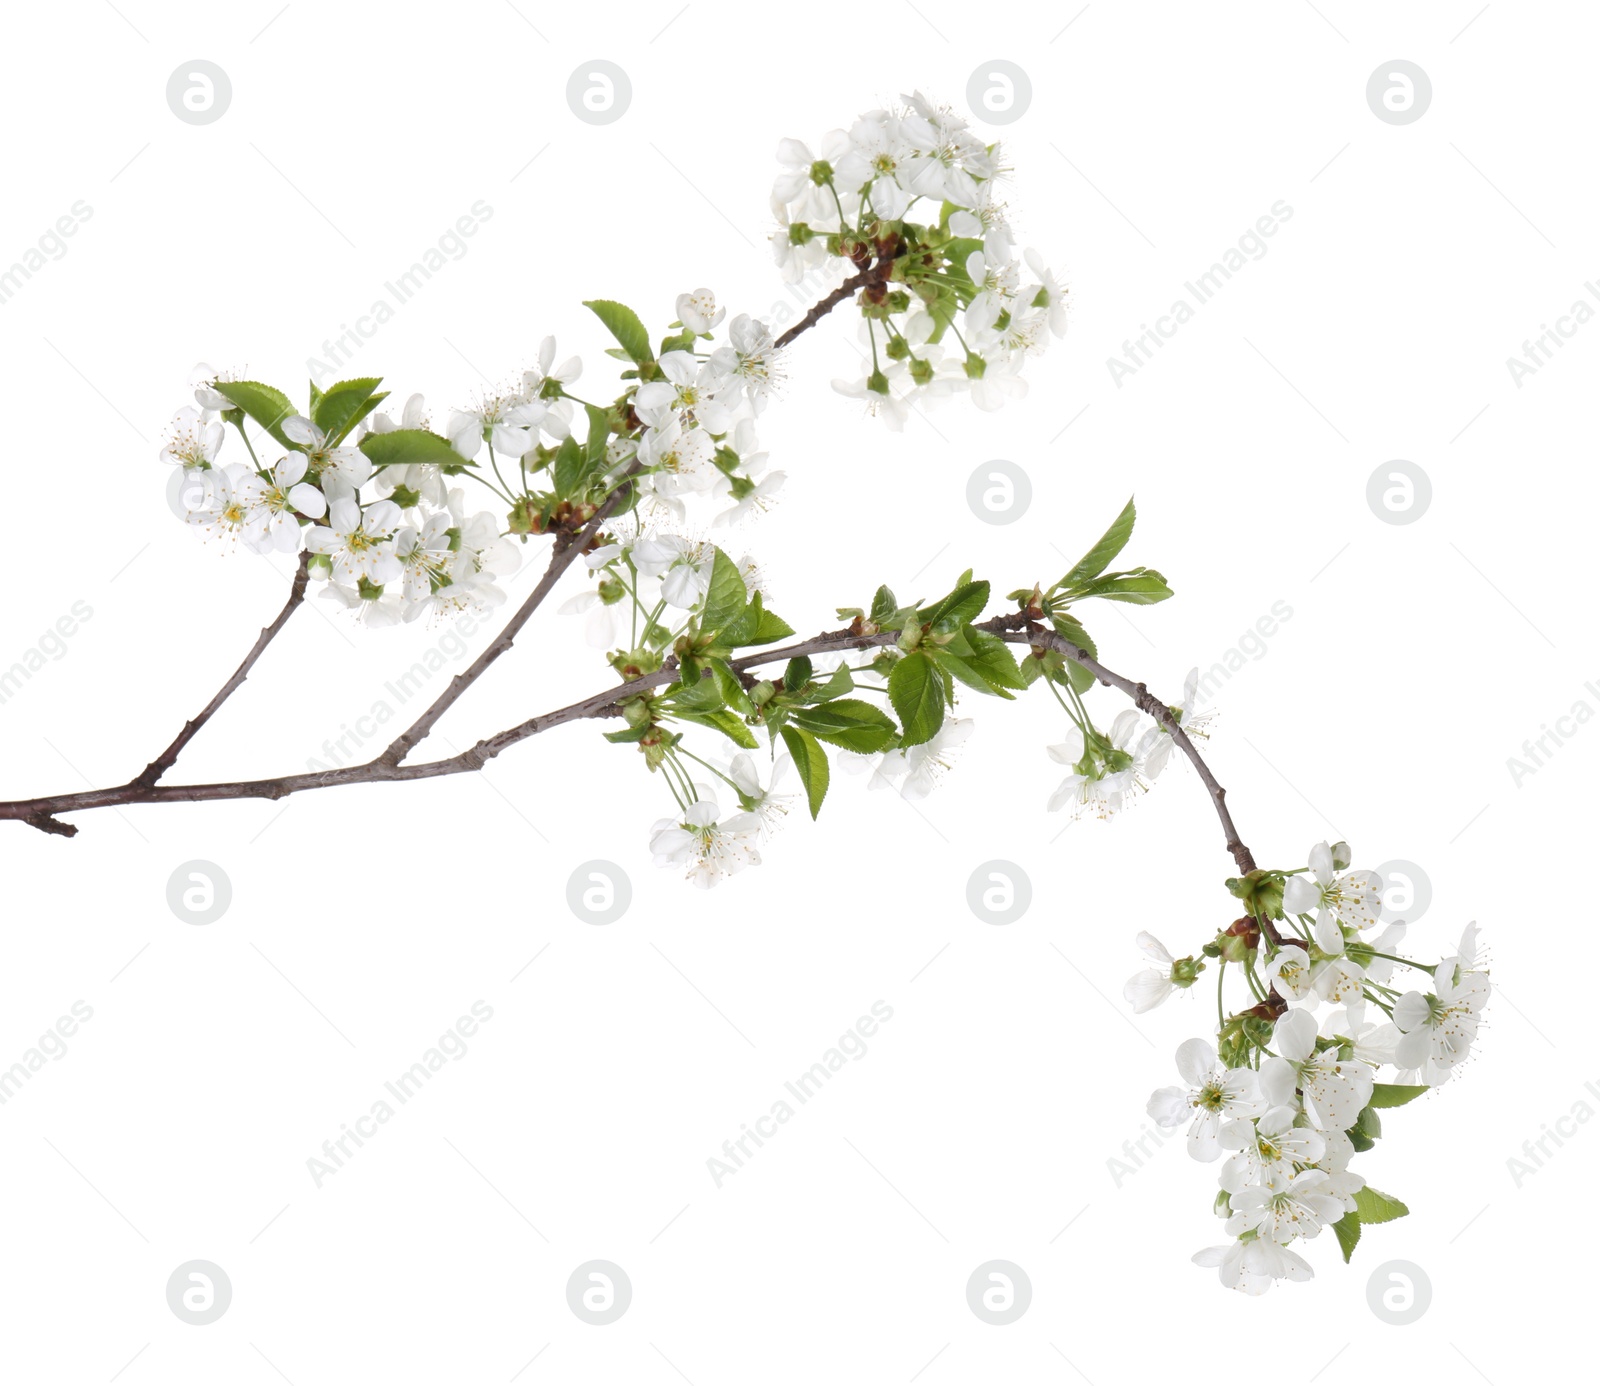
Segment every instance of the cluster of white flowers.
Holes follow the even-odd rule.
[[[1047,807],[1051,813],[1070,806],[1074,817],[1110,818],[1131,805],[1139,795],[1149,790],[1170,760],[1175,742],[1166,726],[1130,708],[1120,712],[1104,733],[1096,729],[1078,699],[1062,703],[1072,718],[1065,741],[1046,747],[1051,760],[1069,767],[1069,772],[1049,798]],[[1215,715],[1214,710],[1195,711],[1199,688],[1198,667],[1186,677],[1183,703],[1170,711],[1187,736],[1206,738]]]
[[[1479,955],[1476,925],[1469,925],[1455,951],[1431,967],[1397,955],[1407,926],[1399,921],[1376,933],[1382,908],[1379,877],[1371,871],[1351,871],[1348,846],[1323,842],[1313,848],[1304,872],[1264,873],[1253,898],[1258,907],[1280,898],[1285,933],[1248,915],[1193,957],[1177,959],[1147,933],[1138,942],[1153,964],[1128,981],[1124,994],[1138,1013],[1149,1010],[1177,991],[1192,988],[1210,958],[1219,966],[1219,1040],[1189,1039],[1176,1052],[1183,1085],[1160,1089],[1149,1099],[1148,1113],[1167,1129],[1189,1122],[1187,1149],[1200,1162],[1222,1161],[1216,1210],[1231,1241],[1196,1254],[1195,1263],[1218,1269],[1223,1285],[1252,1294],[1264,1293],[1276,1280],[1308,1280],[1312,1267],[1290,1246],[1333,1226],[1347,1260],[1363,1225],[1404,1215],[1404,1204],[1369,1187],[1349,1166],[1382,1132],[1376,1110],[1400,1105],[1443,1083],[1468,1056],[1490,993],[1489,975]],[[1230,963],[1243,973],[1255,1005],[1231,1017],[1222,1016],[1221,983]],[[1400,991],[1392,984],[1396,967],[1415,969],[1429,978],[1430,988]],[[1385,1018],[1368,1019],[1369,1004]]]
[[[184,469],[179,491],[184,519],[210,537],[260,553],[309,551],[309,574],[325,582],[321,595],[351,610],[369,627],[387,626],[424,616],[489,611],[507,599],[495,580],[516,571],[521,557],[491,512],[467,513],[464,489],[447,487],[440,464],[415,464],[378,471],[358,444],[365,434],[425,428],[425,407],[419,394],[409,398],[399,424],[380,413],[369,413],[349,441],[334,441],[306,415],[288,414],[278,423],[286,448],[276,462],[262,463],[244,432],[242,414],[216,387],[234,383],[202,364],[193,374],[197,407],[184,407],[174,417],[162,460]],[[249,463],[216,464],[226,433],[223,417],[235,418],[252,458]]]
[[[835,283],[843,270],[869,273],[860,295],[865,368],[857,380],[836,380],[833,386],[899,430],[910,408],[964,392],[982,409],[993,410],[1027,392],[1021,365],[1066,331],[1065,288],[1034,249],[1019,260],[999,190],[1005,170],[998,145],[985,145],[954,112],[913,92],[896,109],[865,112],[848,129],[827,133],[816,150],[796,139],[781,140],[771,206],[779,225],[771,238],[775,259],[791,283],[816,275]]]

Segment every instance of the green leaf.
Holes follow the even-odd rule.
[[[701,614],[701,627],[703,631],[723,631],[745,612],[749,599],[745,585],[736,564],[718,547],[714,552],[712,570]]]
[[[891,702],[900,719],[902,744],[907,747],[928,742],[942,726],[945,702],[943,678],[931,658],[921,651],[915,651],[896,663],[889,676],[889,693]]]
[[[1369,1105],[1373,1108],[1387,1108],[1403,1106],[1428,1092],[1430,1087],[1423,1085],[1407,1085],[1375,1083]]]
[[[829,785],[830,770],[826,752],[810,732],[791,726],[783,726],[781,734],[793,760],[806,793],[812,818],[816,820]]]
[[[744,644],[755,645],[768,644],[795,634],[792,627],[780,617],[769,611],[762,610],[757,627],[751,638]]]
[[[607,300],[583,301],[600,319],[632,360],[640,364],[652,360],[648,334],[641,321],[633,311],[622,304]]]
[[[691,675],[686,671],[685,681],[664,698],[663,702],[670,703],[674,710],[689,713],[709,712],[719,709],[725,704],[719,683],[715,676],[703,677],[697,672]]]
[[[926,623],[938,625],[942,622],[952,623],[957,627],[967,624],[982,613],[989,600],[990,585],[988,581],[968,581],[960,584],[944,599],[918,613],[920,619]]]
[[[1368,1185],[1354,1193],[1354,1197],[1357,1205],[1356,1214],[1363,1224],[1383,1223],[1408,1215],[1409,1209],[1404,1203]]]
[[[1057,614],[1051,618],[1053,626],[1058,634],[1070,644],[1092,657],[1098,658],[1097,647],[1087,632],[1076,620],[1064,614]],[[1068,660],[1065,667],[1065,675],[1072,688],[1081,696],[1095,684],[1095,676],[1078,663]]]
[[[265,429],[274,439],[287,448],[297,448],[282,431],[281,426],[283,421],[297,412],[285,394],[273,387],[254,381],[216,381],[212,387]]]
[[[1364,1136],[1369,1143],[1381,1138],[1383,1133],[1381,1119],[1371,1105],[1361,1109],[1354,1127],[1350,1130]]]
[[[1355,1151],[1359,1153],[1368,1151],[1374,1148],[1375,1142],[1372,1137],[1368,1136],[1358,1125],[1349,1129],[1346,1133]]]
[[[969,283],[971,282],[966,266],[971,254],[983,248],[983,241],[979,239],[956,237],[945,243],[944,252],[949,262],[946,272],[949,276]]]
[[[726,709],[714,711],[678,713],[682,720],[709,727],[721,732],[741,747],[747,749],[757,749],[758,743],[750,729],[738,716]]]
[[[387,396],[387,392],[376,392],[381,380],[377,378],[362,378],[337,382],[320,395],[313,407],[312,420],[325,434],[329,444],[337,444]]]
[[[1361,1235],[1361,1221],[1357,1212],[1349,1212],[1333,1225],[1334,1230],[1343,1254],[1344,1261],[1348,1264]]]
[[[972,664],[969,659],[961,657],[950,650],[934,647],[931,652],[938,666],[953,678],[983,694],[1011,699],[1012,695],[1008,690],[994,688]]]
[[[766,644],[794,634],[793,629],[779,617],[764,609],[762,597],[759,590],[750,600],[743,613],[720,632],[719,643],[731,649]]]
[[[896,734],[895,724],[881,708],[859,699],[837,698],[815,706],[795,708],[791,714],[793,722],[820,739],[860,754],[870,754],[882,749]]]
[[[1079,595],[1083,598],[1096,598],[1148,606],[1167,599],[1174,595],[1161,574],[1153,570],[1142,568],[1100,579],[1080,589]]]
[[[634,743],[640,742],[651,729],[648,725],[635,728],[628,728],[614,732],[604,733],[604,738],[610,742],[619,744]]]
[[[784,688],[789,692],[798,692],[810,681],[813,670],[812,662],[808,657],[800,656],[788,661],[783,677]]]
[[[1131,498],[1114,522],[1096,543],[1062,579],[1056,586],[1073,590],[1100,575],[1125,546],[1131,536],[1136,520],[1135,502]]]
[[[586,404],[585,408],[589,425],[584,448],[587,476],[594,476],[603,470],[610,433],[611,418],[607,410]]]
[[[711,658],[705,661],[717,683],[722,697],[728,706],[747,717],[755,714],[755,707],[738,675],[725,659]]]
[[[811,691],[808,699],[814,703],[821,703],[836,699],[853,690],[855,686],[853,675],[848,666],[840,663],[825,683]]]
[[[562,499],[574,499],[584,480],[586,468],[585,451],[571,434],[560,443],[551,469],[556,495]]]
[[[359,442],[360,449],[377,468],[418,463],[438,464],[448,468],[475,465],[461,456],[445,438],[424,429],[399,429],[381,433],[369,433]]]
[[[969,626],[963,633],[973,652],[969,661],[993,689],[1022,689],[1027,687],[1009,643],[985,630]]]
[[[894,593],[885,585],[881,585],[876,591],[868,614],[870,621],[881,628],[891,621],[898,609]]]

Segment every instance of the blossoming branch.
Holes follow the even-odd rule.
[[[709,288],[677,295],[673,320],[653,335],[632,308],[601,298],[585,303],[615,339],[616,386],[591,399],[583,363],[544,339],[527,369],[499,389],[435,420],[419,393],[394,410],[377,377],[312,387],[302,412],[280,388],[201,367],[161,455],[175,469],[182,519],[214,544],[298,557],[288,599],[217,693],[143,769],[122,785],[0,803],[0,815],[64,837],[78,832],[63,816],[107,806],[270,798],[353,783],[412,781],[474,771],[522,741],[568,723],[599,720],[660,796],[647,841],[652,860],[705,888],[748,869],[796,803],[819,815],[838,766],[916,800],[933,790],[973,731],[967,700],[1045,697],[1068,729],[1048,754],[1068,770],[1047,808],[1111,818],[1150,789],[1178,749],[1204,785],[1239,873],[1226,882],[1235,919],[1183,959],[1141,933],[1151,964],[1125,993],[1141,1012],[1217,969],[1217,1034],[1179,1048],[1180,1086],[1156,1093],[1149,1111],[1168,1127],[1188,1121],[1191,1154],[1223,1165],[1215,1208],[1230,1240],[1195,1258],[1249,1293],[1312,1274],[1292,1244],[1332,1227],[1347,1259],[1363,1229],[1407,1211],[1348,1168],[1382,1133],[1378,1113],[1442,1084],[1467,1056],[1489,988],[1471,926],[1455,950],[1425,964],[1402,956],[1403,923],[1378,932],[1377,878],[1351,869],[1346,846],[1318,844],[1306,869],[1259,869],[1195,740],[1208,735],[1194,674],[1175,706],[1102,663],[1087,626],[1097,601],[1147,606],[1173,596],[1163,574],[1146,566],[1112,569],[1134,533],[1132,501],[1078,562],[1046,586],[1026,575],[1002,602],[968,569],[940,594],[907,601],[886,586],[835,613],[838,625],[802,640],[772,607],[759,561],[704,534],[737,531],[778,500],[784,480],[757,439],[757,422],[783,377],[787,346],[846,301],[855,306],[865,374],[834,386],[896,428],[909,410],[963,397],[986,411],[1025,394],[1022,366],[1066,330],[1065,290],[1033,250],[1018,260],[999,193],[1002,151],[916,94],[810,146],[784,139],[773,194],[775,260],[792,281],[822,273],[836,284],[781,337],[746,314],[728,320]],[[312,588],[370,629],[504,606],[502,580],[541,541],[549,541],[546,571],[487,648],[385,749],[359,765],[218,784],[166,783],[186,747],[243,683]],[[587,579],[563,604],[610,673],[596,694],[486,736],[453,757],[411,759],[437,722],[498,661],[572,568]],[[1132,701],[1107,722],[1089,706],[1097,683]],[[1224,989],[1231,971],[1247,1005],[1229,1010]],[[1395,969],[1413,969],[1420,984],[1402,992]],[[234,434],[243,460],[221,459]]]

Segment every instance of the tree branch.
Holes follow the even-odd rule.
[[[875,266],[864,267],[811,307],[801,319],[781,334],[775,341],[775,349],[782,349],[805,331],[814,326],[835,307],[862,289],[882,284],[886,278],[889,261],[880,259]]]
[[[1145,685],[1114,672],[1052,630],[1045,629],[1023,612],[984,624],[1012,643],[1026,643],[1038,648],[1055,650],[1093,674],[1103,684],[1116,688],[1128,696],[1136,706],[1161,724],[1194,766],[1206,788],[1222,825],[1228,850],[1243,874],[1257,869],[1253,854],[1241,839],[1226,804],[1226,790],[1217,780],[1169,707],[1149,692]]]
[[[294,611],[303,602],[308,583],[310,554],[309,550],[302,553],[291,583],[290,594],[283,608],[275,620],[263,629],[257,641],[235,672],[199,714],[184,725],[177,738],[130,783],[147,787],[155,784],[176,761],[185,748],[231,695],[245,682],[253,667],[267,647],[283,628]]]
[[[586,549],[629,489],[631,479],[641,464],[636,459],[619,477],[617,486],[576,537],[566,534],[558,535],[546,571],[530,594],[494,640],[466,670],[455,676],[436,700],[377,757],[378,762],[393,767],[399,766],[414,747],[427,736],[440,718],[487,669],[513,646],[515,638],[548,595],[576,557]]]
[[[406,733],[378,757],[358,765],[257,780],[181,786],[161,785],[142,776],[121,786],[0,804],[0,819],[18,819],[46,832],[72,835],[77,829],[56,819],[58,813],[139,803],[204,802],[252,798],[279,799],[298,792],[350,784],[402,782],[476,771],[512,746],[555,727],[577,721],[616,715],[625,701],[678,678],[677,662],[670,659],[658,670],[510,727],[449,758],[407,765],[392,751],[403,742],[408,750],[472,681],[512,644],[512,639],[577,553],[582,551],[616,500],[616,494],[575,539],[553,557],[542,582],[495,642]],[[1018,611],[979,623],[979,627],[1014,643],[1055,650],[1129,697],[1138,708],[1162,724],[1197,770],[1221,822],[1228,849],[1243,874],[1255,869],[1254,857],[1241,839],[1225,803],[1226,793],[1171,710],[1141,684],[1111,670],[1087,653]],[[882,631],[867,635],[849,627],[729,661],[737,673],[799,657],[893,644],[899,632]],[[245,673],[260,649],[241,667]]]

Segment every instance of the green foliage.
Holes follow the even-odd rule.
[[[629,358],[640,365],[653,360],[647,332],[637,314],[622,304],[607,300],[584,301],[584,306],[589,307],[613,335]]]
[[[816,738],[806,730],[791,725],[781,728],[781,734],[793,760],[806,794],[811,816],[815,821],[828,789],[830,772],[827,754]]]
[[[338,444],[387,397],[389,393],[378,391],[380,378],[361,378],[338,382],[316,395],[312,405],[312,420],[323,432],[329,445]]]
[[[889,676],[889,693],[891,702],[900,720],[902,745],[907,747],[928,742],[942,726],[946,700],[944,679],[932,658],[922,651],[914,651],[896,663]]]
[[[1369,1105],[1374,1108],[1389,1108],[1403,1106],[1431,1090],[1425,1085],[1408,1085],[1375,1083]]]
[[[794,724],[822,740],[861,754],[869,754],[884,749],[897,733],[892,719],[878,707],[862,700],[841,697],[793,710],[790,716]]]
[[[1055,586],[1073,593],[1084,584],[1099,576],[1126,545],[1132,533],[1136,519],[1135,502],[1130,498],[1119,516],[1095,544]]]
[[[937,628],[956,629],[969,623],[982,613],[988,603],[991,585],[986,581],[972,581],[969,570],[951,593],[935,604],[919,612],[918,617],[922,622]]]
[[[717,730],[744,749],[754,750],[758,748],[758,743],[750,728],[734,713],[725,708],[702,712],[680,712],[676,715],[682,720],[691,722]]]
[[[714,552],[711,575],[701,614],[701,629],[707,632],[724,631],[745,613],[749,600],[745,585],[736,564],[718,547]]]
[[[277,441],[286,448],[299,448],[282,431],[282,422],[297,412],[286,395],[272,386],[252,381],[216,381],[212,387],[262,427]]]
[[[1410,1210],[1403,1202],[1368,1185],[1357,1191],[1354,1196],[1357,1206],[1356,1213],[1362,1224],[1373,1224],[1384,1223],[1408,1215]]]
[[[1348,1212],[1332,1226],[1342,1251],[1344,1262],[1349,1262],[1361,1235],[1361,1221],[1357,1212]]]
[[[422,463],[440,465],[447,473],[454,474],[475,463],[463,458],[444,437],[423,429],[399,429],[381,433],[370,433],[361,439],[358,447],[377,468]]]

